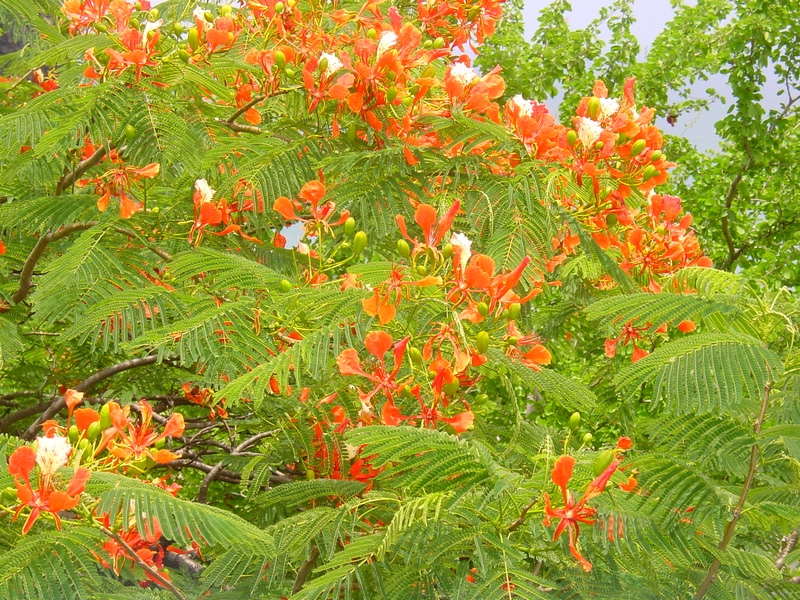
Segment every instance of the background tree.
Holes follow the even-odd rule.
[[[727,115],[715,124],[720,148],[702,152],[681,136],[667,135],[669,155],[679,163],[670,186],[687,200],[687,208],[698,216],[694,224],[702,234],[715,265],[724,270],[743,270],[756,276],[768,276],[775,283],[796,287],[799,276],[797,250],[799,217],[796,203],[797,175],[793,160],[798,148],[798,60],[796,40],[800,34],[795,16],[800,8],[796,1],[779,2],[710,0],[675,4],[675,14],[645,53],[630,29],[634,22],[632,0],[619,0],[600,10],[597,18],[584,30],[571,30],[565,17],[572,7],[569,2],[557,0],[541,12],[536,32],[530,40],[525,39],[520,2],[513,2],[496,34],[482,50],[478,63],[484,70],[502,64],[509,90],[542,100],[563,94],[562,119],[569,119],[573,105],[595,78],[603,79],[611,90],[619,90],[627,76],[635,75],[642,102],[675,121],[698,110],[703,111],[711,99],[731,100]],[[724,75],[730,92],[698,91],[701,83],[714,75]],[[765,86],[779,89],[779,106],[774,109],[765,108]]]

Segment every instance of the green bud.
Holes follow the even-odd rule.
[[[521,310],[521,305],[518,303],[513,303],[508,307],[509,313],[509,320],[516,320],[519,318]]]
[[[433,44],[432,40],[429,39],[424,41],[423,46],[426,50],[427,49],[431,48]]]
[[[88,449],[90,445],[89,441],[86,438],[82,438],[78,443],[78,449],[85,453],[88,452]]]
[[[646,144],[646,140],[640,139],[634,142],[631,147],[630,154],[631,158],[637,156],[645,149]]]
[[[422,354],[420,350],[414,347],[409,347],[408,352],[410,360],[415,364],[421,364],[423,360]]]
[[[95,22],[93,25],[95,29],[96,30],[103,33],[107,33],[108,32],[108,28],[104,23],[100,22]]]
[[[290,292],[293,288],[293,286],[291,282],[285,279],[280,281],[279,286],[279,291],[282,293],[286,293]]]
[[[287,67],[284,72],[287,77],[292,78],[295,76],[296,72],[293,68],[289,67]]]
[[[404,107],[408,107],[412,105],[414,100],[411,96],[404,96],[401,101],[401,102]]]
[[[207,22],[212,23],[214,22],[214,17],[213,13],[209,11],[205,11],[203,17],[204,15],[204,18]]]
[[[618,218],[616,214],[615,213],[611,213],[606,216],[606,225],[610,227],[614,227],[618,222]]]
[[[501,313],[501,318],[508,320],[510,315],[510,311],[506,308]]]
[[[329,64],[328,58],[327,57],[323,58],[319,61],[318,67],[321,72],[324,72],[327,68]]]
[[[597,457],[593,465],[593,472],[596,477],[602,474],[610,465],[614,458],[614,453],[612,449],[608,449],[601,452]]]
[[[387,102],[392,103],[395,99],[397,95],[397,91],[396,87],[392,86],[387,91],[386,96]]]
[[[445,259],[449,259],[452,256],[453,252],[453,246],[451,243],[447,243],[442,249],[442,254]]]
[[[659,174],[659,170],[652,165],[647,165],[644,170],[643,177],[642,181],[643,183],[656,176]]]
[[[275,4],[275,11],[277,14],[281,14],[285,11],[285,7],[283,2],[279,2]]]
[[[345,222],[343,228],[345,235],[349,236],[353,234],[355,230],[356,225],[356,221],[353,217],[349,217]]]
[[[232,15],[233,11],[232,6],[229,4],[225,4],[220,7],[220,13],[222,16],[229,17]]]
[[[584,445],[590,445],[593,440],[593,434],[588,432],[583,436],[582,441]]]
[[[373,40],[377,39],[377,30],[373,28],[371,28],[366,32],[366,37],[371,40]]]
[[[129,20],[129,25],[131,29],[137,29],[140,27],[140,23],[138,19],[134,18],[133,18]]]
[[[459,379],[458,381],[457,377],[454,381],[447,383],[442,386],[442,391],[449,396],[454,396],[458,392],[460,385]]]
[[[172,27],[172,31],[174,35],[178,36],[182,35],[185,30],[183,24],[179,22],[175,22]]]
[[[434,49],[440,49],[444,47],[445,43],[445,41],[443,37],[438,37],[434,40],[432,45]]]
[[[196,51],[199,46],[200,41],[199,32],[196,27],[191,27],[188,32],[188,44],[192,51]]]
[[[284,52],[280,50],[276,50],[274,56],[275,60],[275,64],[281,69],[285,68],[286,64],[286,57]]]
[[[179,50],[178,55],[181,61],[188,64],[190,57],[189,53],[187,52],[183,49]]]
[[[422,74],[422,77],[426,78],[430,78],[435,76],[436,72],[436,68],[433,64],[429,64],[425,69]]]
[[[477,305],[477,310],[480,315],[484,317],[486,317],[488,314],[489,309],[487,304],[484,302],[479,302]]]
[[[474,399],[473,404],[477,405],[481,405],[486,403],[489,399],[488,395],[484,393],[480,394]]]
[[[152,8],[154,9],[150,10],[147,17],[150,22],[154,22],[158,20],[159,16],[159,12],[157,8]]]
[[[8,487],[3,489],[2,494],[0,494],[0,500],[4,503],[11,503],[17,500],[18,496],[17,495],[17,490],[12,487]]]
[[[162,438],[157,440],[154,444],[154,446],[157,450],[160,449],[164,448],[166,444],[166,438]]]
[[[131,124],[127,124],[124,129],[124,136],[129,142],[135,139],[137,133],[135,128]]]
[[[104,404],[100,411],[100,417],[99,426],[101,430],[105,430],[111,427],[112,423],[109,411],[109,404]]]
[[[518,338],[515,336],[510,336],[507,340],[507,344],[510,346],[516,346],[518,343]]]
[[[307,469],[306,467],[305,475],[307,480],[314,480],[316,477],[315,471],[312,468],[308,467]]]
[[[420,276],[426,276],[428,271],[427,272],[427,267],[424,266],[424,265],[421,265],[417,266],[416,271]]]
[[[490,336],[486,331],[482,331],[477,334],[476,341],[476,348],[478,353],[482,355],[488,351],[490,343]]]
[[[67,436],[70,443],[71,444],[75,445],[80,437],[80,432],[76,425],[73,425],[69,428]]]
[[[574,147],[577,142],[578,138],[578,136],[577,132],[573,130],[569,130],[566,135],[566,137],[567,141],[570,146],[570,147]]]
[[[617,139],[617,144],[620,145],[625,144],[628,140],[629,139],[627,135],[623,133],[619,133]]]
[[[601,107],[600,99],[593,95],[588,102],[588,117],[591,119],[595,119],[599,112]]]
[[[650,158],[651,162],[656,162],[662,155],[663,154],[661,150],[656,150],[652,153]]]
[[[581,416],[579,412],[574,412],[569,419],[569,428],[574,431],[579,427],[581,420]]]
[[[363,231],[358,231],[355,235],[353,240],[352,249],[353,255],[358,255],[366,248],[368,241],[367,234]]]
[[[604,147],[604,143],[601,141],[597,141],[594,146],[596,150],[600,150]]]
[[[355,121],[348,126],[347,134],[347,138],[349,142],[354,143],[357,138],[357,126]]]
[[[87,432],[87,437],[88,441],[92,443],[96,440],[99,435],[101,431],[101,426],[99,422],[94,422],[88,427]]]
[[[403,239],[399,239],[397,242],[396,247],[398,254],[404,258],[409,259],[411,251],[409,244]]]

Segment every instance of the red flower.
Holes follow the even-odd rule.
[[[590,571],[592,567],[591,563],[582,556],[577,549],[576,545],[579,533],[579,523],[594,524],[595,509],[585,505],[587,501],[601,494],[619,464],[615,459],[602,474],[589,484],[583,496],[576,502],[573,495],[566,487],[571,479],[575,460],[573,456],[561,456],[555,463],[551,474],[552,482],[561,488],[565,507],[556,509],[551,506],[549,495],[544,493],[545,509],[545,517],[544,522],[547,527],[551,524],[551,518],[558,518],[559,522],[554,533],[553,541],[557,540],[563,532],[567,531],[570,551],[573,556],[581,565],[585,571]]]
[[[123,409],[115,402],[108,402],[109,412],[113,426],[104,432],[102,442],[96,453],[108,445],[110,454],[123,461],[137,461],[143,458],[148,458],[157,463],[167,463],[179,456],[165,449],[154,450],[150,447],[169,436],[174,437],[180,437],[184,430],[184,419],[180,413],[174,413],[165,424],[163,431],[159,434],[151,424],[153,412],[151,407],[145,400],[141,400],[138,405],[141,419],[138,423],[129,419],[130,407]]]
[[[60,528],[59,512],[75,508],[80,501],[80,496],[90,475],[89,471],[83,467],[76,469],[65,491],[58,490],[56,486],[55,474],[58,469],[66,465],[72,449],[67,439],[59,436],[48,438],[37,438],[38,446],[36,452],[30,446],[22,446],[16,449],[9,459],[8,472],[13,476],[20,504],[16,507],[15,520],[26,506],[32,509],[22,530],[23,536],[29,531],[42,512],[51,513],[59,530]],[[31,471],[38,465],[37,484],[35,490],[30,479]]]

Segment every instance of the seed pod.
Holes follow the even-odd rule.
[[[598,476],[604,472],[610,465],[614,458],[614,453],[612,449],[608,449],[601,452],[597,457],[593,465],[593,471],[595,476]]]
[[[277,3],[276,3],[274,8],[276,13],[278,14],[282,14],[285,10],[285,6],[283,2],[279,2]]]
[[[200,41],[198,28],[193,27],[188,30],[188,37],[187,41],[192,51],[196,51],[199,46]]]
[[[569,419],[569,428],[574,431],[579,427],[581,420],[581,416],[579,412],[574,412]]]
[[[321,72],[324,72],[327,68],[329,64],[328,58],[327,57],[323,58],[319,61],[318,67]]]
[[[157,8],[154,8],[149,11],[148,16],[148,21],[153,22],[157,21],[159,17],[159,12]]]
[[[70,443],[74,445],[78,440],[80,436],[80,432],[76,425],[73,425],[69,428],[67,436]]]
[[[355,230],[356,225],[356,221],[353,217],[349,217],[345,222],[343,228],[345,235],[349,236],[353,234]]]
[[[136,136],[136,130],[131,124],[127,124],[124,129],[124,135],[127,141],[133,141]]]
[[[473,404],[476,405],[480,405],[484,404],[489,401],[489,397],[487,394],[483,393],[481,394],[480,394],[474,399]]]
[[[601,105],[600,99],[593,95],[588,102],[588,115],[590,119],[595,119],[600,111]]]
[[[567,141],[570,146],[570,147],[574,147],[578,140],[578,135],[576,131],[572,130],[571,130],[567,132],[566,137]]]
[[[371,28],[366,32],[366,37],[371,40],[373,40],[377,39],[377,31],[375,28]]]
[[[647,165],[643,173],[643,182],[645,182],[659,174],[659,170],[652,165]]]
[[[488,310],[489,312],[488,305],[484,302],[479,302],[477,305],[477,310],[480,315],[484,317],[488,316]]]
[[[285,279],[279,283],[279,291],[283,293],[287,293],[292,290],[293,286],[292,287],[292,283]]]
[[[442,248],[442,254],[445,259],[448,259],[452,256],[453,252],[453,245],[449,243]]]
[[[112,423],[110,415],[110,409],[108,404],[104,404],[100,411],[100,416],[99,427],[101,430],[105,430],[111,427]]]
[[[97,438],[101,430],[101,426],[99,422],[94,422],[87,428],[87,437],[88,441],[93,443]]]
[[[663,154],[661,150],[656,150],[651,154],[650,158],[651,162],[656,162],[662,155]]]
[[[519,318],[521,311],[521,305],[518,303],[513,303],[508,307],[509,313],[509,320],[516,320]]]
[[[387,91],[386,96],[387,102],[392,103],[395,99],[397,95],[397,91],[396,87],[392,86]]]
[[[280,50],[274,52],[275,64],[281,69],[285,68],[286,64],[286,56],[284,52]]]
[[[418,275],[422,276],[426,276],[428,272],[427,267],[423,265],[419,265],[416,269]]]
[[[593,441],[593,437],[592,433],[588,432],[583,436],[582,441],[584,445],[588,445]]]
[[[95,22],[93,25],[96,30],[103,33],[107,33],[108,32],[108,28],[104,23],[100,22]]]
[[[347,138],[349,142],[354,143],[357,138],[357,127],[355,121],[348,126],[347,133]]]
[[[178,52],[179,59],[180,58],[183,62],[188,64],[190,57],[189,53],[186,50],[182,49]]]
[[[630,154],[631,158],[632,157],[638,156],[644,149],[646,145],[646,140],[640,139],[635,141],[631,147]]]
[[[486,353],[488,350],[490,342],[490,336],[486,331],[482,331],[477,334],[476,341],[476,346],[478,353],[482,355]]]
[[[353,240],[352,249],[353,255],[358,255],[366,248],[368,240],[366,233],[363,231],[358,231],[355,235]]]
[[[422,354],[420,350],[414,347],[409,347],[408,352],[410,360],[415,364],[421,364],[423,360]]]
[[[411,252],[409,244],[403,239],[399,239],[397,242],[396,247],[398,253],[402,257],[408,259],[410,256],[410,252]]]
[[[438,37],[434,40],[432,45],[434,49],[440,49],[444,47],[445,43],[445,41],[443,37]]]

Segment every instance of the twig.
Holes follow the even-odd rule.
[[[782,570],[787,555],[793,551],[797,544],[800,533],[800,527],[798,527],[787,537],[785,546],[781,550],[776,560],[775,565],[778,570]]]
[[[142,560],[139,556],[125,541],[122,537],[104,527],[101,527],[102,532],[116,541],[119,545],[123,547],[129,556],[156,581],[163,587],[171,592],[174,596],[180,600],[186,600],[185,596],[167,579],[156,570]]]
[[[77,231],[83,230],[93,226],[97,222],[89,222],[87,223],[75,223],[67,225],[55,232],[49,233],[41,236],[26,260],[21,271],[19,288],[12,297],[15,304],[18,304],[27,297],[31,287],[33,274],[36,264],[43,254],[50,242],[59,240]]]
[[[7,415],[0,419],[0,432],[4,432],[11,424],[29,417],[40,413],[51,405],[51,401],[48,400],[30,407],[25,408]]]
[[[314,545],[312,549],[309,557],[301,566],[298,571],[291,593],[295,594],[300,591],[306,580],[313,569],[315,564],[319,557],[320,553],[318,545]]]
[[[119,373],[131,369],[149,365],[156,363],[158,359],[158,355],[151,355],[149,356],[127,360],[97,372],[83,380],[72,389],[81,393],[86,391],[96,384]],[[53,417],[66,406],[64,396],[60,396],[51,402],[49,407],[26,430],[21,437],[29,441],[34,438],[40,427],[43,422]],[[168,362],[167,358],[164,362]]]
[[[246,112],[256,104],[266,99],[268,95],[262,95],[253,99],[249,102],[244,105],[235,112],[230,116],[226,123],[231,124],[235,122],[238,117],[242,115]]]
[[[96,165],[105,157],[107,150],[106,145],[101,145],[90,157],[82,161],[73,169],[62,176],[56,184],[55,195],[60,196],[66,188],[71,186],[80,176],[92,167]]]
[[[518,519],[517,519],[508,527],[507,532],[509,533],[517,530],[520,526],[524,524],[526,516],[528,512],[536,503],[539,499],[534,499],[531,503],[524,507]]]
[[[254,134],[258,135],[266,133],[256,126],[239,124],[220,120],[219,122],[233,131],[238,132]]]
[[[754,479],[758,464],[759,447],[757,439],[751,449],[749,466],[745,481],[732,517],[725,529],[722,539],[717,548],[719,554],[724,553],[732,538],[746,500]],[[717,573],[721,565],[719,558],[714,557],[705,578],[699,586],[695,595],[696,600],[703,598],[715,581]],[[754,425],[755,438],[759,435],[769,402],[771,387],[767,384],[763,395],[759,413]]]

